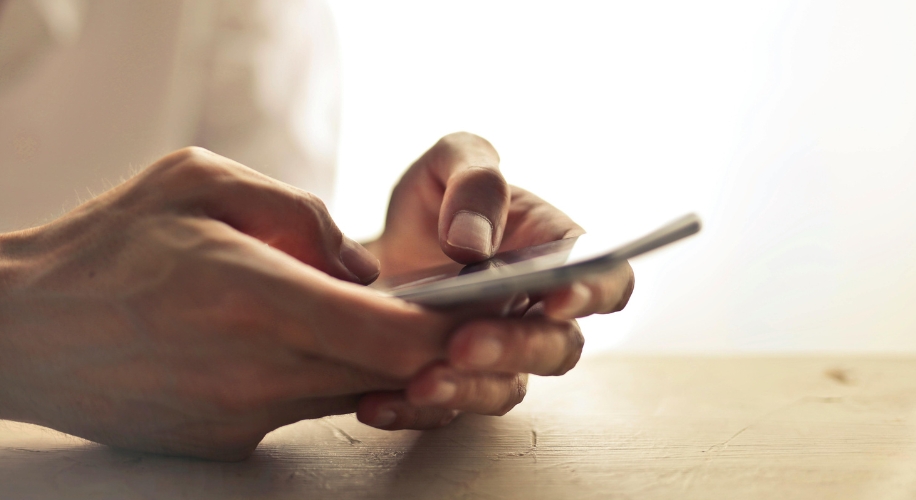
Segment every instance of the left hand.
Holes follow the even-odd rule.
[[[429,366],[413,378],[404,391],[371,393],[361,398],[357,414],[361,422],[384,429],[424,429],[446,425],[460,411],[502,416],[521,401],[526,391],[527,374],[561,375],[576,365],[585,341],[574,318],[618,311],[624,308],[634,288],[633,270],[626,263],[609,272],[548,293],[521,318],[493,318],[473,320],[462,325],[449,339],[448,360]],[[404,273],[449,262],[472,263],[486,259],[497,253],[584,234],[584,230],[559,210],[525,190],[507,184],[499,170],[499,155],[488,141],[468,133],[453,133],[441,139],[409,168],[393,191],[382,236],[366,246],[380,259],[382,276]]]

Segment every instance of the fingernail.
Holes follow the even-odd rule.
[[[371,425],[374,427],[386,427],[392,424],[396,420],[397,416],[395,412],[389,409],[383,409],[378,412],[376,416],[373,420]]]
[[[375,280],[378,276],[380,272],[380,261],[364,247],[350,238],[344,236],[341,246],[340,255],[341,261],[344,265],[361,283],[368,284]]]
[[[454,396],[457,391],[457,385],[455,382],[448,380],[440,380],[437,384],[434,390],[426,400],[430,404],[444,404],[450,401]]]
[[[567,296],[566,303],[551,315],[558,319],[571,319],[577,317],[578,314],[582,312],[589,302],[591,294],[589,288],[580,283],[574,283],[570,288],[569,294]]]
[[[501,357],[503,350],[502,343],[495,337],[491,335],[483,335],[472,341],[467,357],[467,363],[475,367],[487,367],[495,363]]]
[[[491,254],[493,228],[490,220],[478,213],[469,211],[459,211],[453,217],[447,236],[447,243],[455,247],[471,250],[487,256]]]

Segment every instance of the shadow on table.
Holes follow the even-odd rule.
[[[515,483],[526,479],[515,475],[520,471],[520,465],[533,471],[537,461],[536,435],[527,419],[509,416],[501,418],[466,415],[447,428],[423,433],[407,451],[404,458],[395,466],[380,498],[463,498],[485,496],[512,497]],[[501,468],[514,471],[510,474],[499,474]]]
[[[117,450],[94,444],[87,444],[66,448],[35,450],[6,448],[0,456],[0,498],[37,499],[174,498],[233,498],[288,497],[295,482],[289,480],[300,470],[319,469],[327,464],[319,453],[312,457],[295,456],[295,469],[281,456],[269,453],[257,453],[243,462],[225,463],[188,458],[169,457]]]
[[[222,463],[193,459],[166,457],[118,450],[74,440],[73,444],[42,449],[0,448],[0,497],[22,499],[161,498],[448,498],[492,494],[506,488],[511,497],[512,473],[499,476],[497,468],[510,466],[517,473],[520,465],[535,464],[537,452],[527,418],[509,416],[501,418],[464,416],[445,429],[420,433],[411,431],[386,433],[363,427],[352,418],[335,421],[340,427],[321,427],[315,422],[290,430],[282,438],[266,442],[247,460],[237,463]],[[352,442],[344,442],[333,434],[335,429],[357,436]]]

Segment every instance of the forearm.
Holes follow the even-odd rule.
[[[7,246],[8,236],[0,233],[0,419],[10,418],[10,385],[8,372],[11,364],[8,338],[12,335],[11,328],[11,314],[9,301],[10,289],[14,281],[15,265],[12,259],[8,257]],[[1,9],[3,0],[0,0]]]
[[[17,233],[0,233],[0,299],[3,299],[10,291],[15,279],[17,264],[14,255],[14,250],[15,244],[14,239]],[[0,315],[0,322],[5,318]]]
[[[16,304],[16,291],[21,285],[24,279],[27,259],[26,254],[30,238],[27,232],[0,234],[0,419],[20,419],[14,395],[17,387],[16,376],[17,366],[22,363],[17,352],[15,339],[20,333],[21,318],[16,318],[23,313],[21,306]]]

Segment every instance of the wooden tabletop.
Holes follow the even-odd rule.
[[[241,463],[217,463],[116,451],[42,428],[0,421],[0,499],[94,498],[380,498],[545,498],[685,498],[871,499],[916,498],[916,358],[848,357],[638,357],[606,356],[586,359],[566,377],[533,379],[527,400],[504,418],[463,416],[446,429],[428,432],[382,432],[360,425],[351,415],[291,424],[269,435],[251,458]]]

